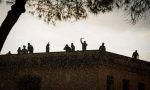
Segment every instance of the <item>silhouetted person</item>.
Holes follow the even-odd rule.
[[[17,51],[19,53],[17,54],[22,54],[22,51],[20,46]]]
[[[106,49],[104,45],[104,43],[102,43],[102,44],[99,48],[100,51],[106,51]]]
[[[73,43],[71,43],[71,51],[75,51],[75,47]]]
[[[67,43],[64,48],[65,51],[67,52],[71,51],[71,49],[68,45]]]
[[[49,42],[46,46],[46,53],[49,53],[50,49],[49,46],[50,46]]]
[[[132,57],[135,59],[139,59],[139,55],[136,49],[134,53],[133,51]]]
[[[7,55],[11,55],[11,51],[10,50],[7,54]]]
[[[29,42],[28,45],[28,51],[29,53],[33,53],[34,48],[33,47]]]
[[[85,40],[83,43],[82,39],[84,38],[80,38],[80,41],[82,45],[82,51],[86,51],[86,48],[88,44],[87,44]]]
[[[22,54],[27,54],[28,52],[28,50],[27,50],[25,45],[23,45]]]

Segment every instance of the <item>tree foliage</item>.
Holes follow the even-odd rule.
[[[34,15],[37,16],[46,22],[55,24],[56,21],[64,20],[65,21],[74,21],[87,18],[88,14],[91,13],[96,15],[100,13],[110,12],[115,9],[120,9],[124,11],[130,19],[132,23],[135,23],[140,19],[147,16],[150,10],[150,0],[6,0],[6,3],[9,4],[13,4],[10,11],[8,13],[0,28],[0,52],[6,39],[9,33],[14,25],[17,21],[21,14],[26,11],[25,8],[25,4],[26,4],[28,12],[29,12]],[[0,0],[0,4],[1,3],[4,1]]]
[[[74,21],[87,18],[88,14],[91,13],[96,15],[100,13],[103,13],[112,11],[114,9],[120,9],[124,11],[126,17],[127,16],[133,24],[134,23],[135,23],[142,18],[147,16],[150,10],[150,0],[28,0],[26,5],[28,9],[29,13],[33,14],[33,15],[37,16],[43,20],[48,23],[53,23],[54,25],[56,21],[61,20],[70,21]],[[8,0],[13,2],[15,1],[13,0]]]

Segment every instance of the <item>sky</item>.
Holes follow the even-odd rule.
[[[104,41],[106,48],[107,51],[127,56],[131,57],[133,52],[138,49],[139,57],[139,58],[146,61],[150,61],[150,37],[149,39],[150,33],[150,18],[148,17],[145,19],[140,21],[134,25],[128,22],[127,17],[123,14],[125,13],[115,10],[114,11],[109,13],[96,15],[92,15],[90,14],[87,19],[78,21],[76,22],[68,22],[60,21],[62,22],[57,22],[55,26],[50,24],[49,25],[43,21],[36,17],[26,12],[22,14],[17,22],[12,29],[3,47],[1,54],[5,54],[9,51],[10,51],[15,54],[17,53],[18,46],[19,47],[23,48],[23,44],[27,46],[27,42],[34,46],[34,51],[35,53],[46,52],[45,48],[47,43],[50,42],[50,51],[53,52],[64,51],[63,49],[66,44],[71,45],[69,44],[74,43],[76,50],[81,50],[82,46],[81,48],[80,38],[84,38],[88,44],[87,49],[90,50],[94,50],[99,49],[99,47]],[[6,3],[2,3],[1,5],[0,3],[0,26],[6,16],[8,11],[10,10],[10,6],[5,4]]]

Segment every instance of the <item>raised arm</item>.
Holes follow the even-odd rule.
[[[82,39],[84,38],[80,38],[81,45],[82,43],[83,45]]]

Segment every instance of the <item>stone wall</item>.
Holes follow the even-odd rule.
[[[115,83],[115,90],[121,90],[122,86],[121,85],[122,79],[127,79],[131,80],[131,90],[136,90],[136,83],[139,82],[144,82],[146,85],[146,90],[150,90],[150,63],[140,60],[133,60],[132,58],[112,53],[108,52],[90,51],[82,52],[79,51],[75,52],[56,52],[45,54],[47,53],[43,53],[20,55],[4,55],[0,56],[0,90],[106,90],[106,79],[107,75],[111,75],[114,77]]]

